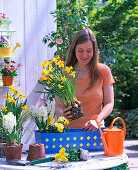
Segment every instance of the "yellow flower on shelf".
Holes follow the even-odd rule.
[[[6,112],[7,110],[7,106],[5,107],[3,107],[2,110]]]
[[[7,136],[5,140],[6,140],[7,145],[11,145],[17,143],[15,144],[20,144],[21,140],[21,137],[22,133],[21,133],[23,129],[23,124],[30,116],[30,112],[27,111],[27,104],[26,106],[27,99],[24,100],[20,98],[27,97],[21,93],[22,94],[19,94],[19,90],[14,88],[12,87],[14,86],[10,86],[7,92],[7,93],[8,94],[3,96],[5,102],[0,109],[0,122],[5,123],[6,123],[5,121],[7,120],[7,124],[9,119],[10,121],[13,116],[16,121],[16,126],[15,124],[14,128],[11,128],[12,133],[9,133],[5,128],[4,124],[3,123],[3,127],[1,127],[5,136]],[[1,119],[4,118],[6,119]]]
[[[19,98],[26,98],[26,95],[23,95],[22,92],[19,96]]]
[[[19,94],[19,90],[17,89],[13,89],[13,93],[16,95],[18,95]]]

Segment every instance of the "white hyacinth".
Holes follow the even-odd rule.
[[[9,133],[11,133],[13,129],[14,126],[16,126],[16,116],[14,116],[12,112],[7,113],[9,114],[3,116],[3,127],[7,129]]]
[[[38,114],[37,115],[40,121],[41,119],[42,121],[42,117],[43,117],[45,122],[47,119],[47,115],[48,117],[47,112],[47,108],[45,106],[41,106],[38,110]]]

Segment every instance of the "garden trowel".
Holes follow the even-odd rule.
[[[45,158],[33,161],[29,162],[31,161],[21,160],[16,159],[12,160],[7,160],[7,163],[13,165],[20,165],[24,166],[29,165],[33,165],[42,163],[51,162],[56,159],[54,158],[56,157],[47,157],[49,158]]]

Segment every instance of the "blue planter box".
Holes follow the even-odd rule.
[[[104,149],[103,144],[99,130],[95,131],[83,131],[83,129],[69,129],[67,132],[63,133],[42,133],[36,130],[35,133],[36,144],[37,143],[43,143],[45,148],[45,153],[58,153],[61,148],[63,147],[67,149],[69,149],[70,146],[77,149],[80,148],[85,149],[91,151],[103,151]]]

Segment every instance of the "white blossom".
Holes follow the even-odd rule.
[[[16,116],[14,116],[12,112],[7,113],[9,114],[3,116],[3,127],[7,129],[9,133],[11,133],[13,129],[14,126],[16,126]]]
[[[37,115],[40,120],[41,120],[43,116],[44,120],[45,121],[46,121],[48,116],[47,112],[47,108],[45,106],[41,106],[38,110],[38,114]]]

